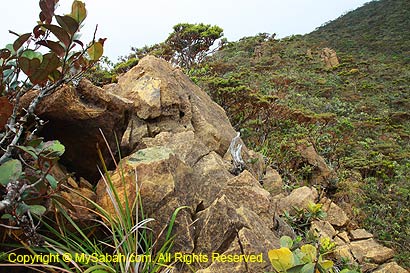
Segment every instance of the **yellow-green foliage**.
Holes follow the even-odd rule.
[[[300,246],[296,246],[294,241],[289,236],[284,236],[280,238],[281,248],[277,249],[273,249],[268,252],[268,256],[269,258],[275,273],[332,273],[336,272],[333,261],[327,259],[326,256],[330,254],[336,248],[336,244],[329,239],[331,238],[321,238],[315,245],[309,244],[304,244]],[[347,268],[339,272],[346,273],[358,273],[355,271]]]

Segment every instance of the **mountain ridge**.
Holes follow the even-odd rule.
[[[349,12],[330,22],[318,28],[305,36],[310,40],[318,39],[324,41],[331,46],[341,51],[353,50],[360,53],[367,50],[366,54],[389,54],[393,56],[408,57],[410,54],[410,1],[402,0],[380,0],[368,2],[359,8]]]

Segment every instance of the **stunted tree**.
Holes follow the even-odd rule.
[[[35,113],[36,108],[45,97],[50,95],[63,85],[78,82],[85,72],[96,63],[103,54],[104,38],[96,41],[95,36],[90,43],[84,44],[80,39],[80,30],[87,15],[87,11],[84,2],[77,0],[73,1],[71,13],[64,15],[55,15],[55,9],[59,0],[39,0],[40,11],[39,20],[32,32],[21,34],[9,31],[17,36],[16,40],[4,48],[0,48],[0,213],[1,217],[0,226],[12,229],[21,229],[29,244],[39,245],[43,239],[36,233],[37,225],[33,221],[33,215],[40,216],[46,212],[46,208],[40,201],[49,200],[57,202],[64,199],[58,195],[59,183],[50,173],[51,169],[65,150],[64,146],[57,141],[45,141],[37,136],[43,125],[46,121],[41,120]],[[29,92],[34,95],[26,109],[22,107],[19,100]]]
[[[167,45],[174,51],[174,62],[184,68],[190,68],[193,64],[201,62],[205,56],[209,54],[209,51],[215,41],[223,36],[223,29],[218,26],[212,26],[209,24],[206,25],[201,23],[197,24],[181,23],[173,26],[174,32],[170,34],[164,44]]]

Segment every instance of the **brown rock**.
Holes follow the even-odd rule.
[[[155,123],[149,123],[149,131],[154,135],[162,131],[171,131],[175,132],[187,130],[194,130],[196,135],[207,147],[221,155],[225,154],[235,133],[223,109],[211,100],[209,96],[197,86],[190,81],[189,78],[178,69],[173,68],[168,62],[151,56],[148,56],[139,61],[138,65],[119,78],[118,84],[120,88],[119,95],[134,101],[134,106],[135,112],[140,119],[148,121],[155,119]]]
[[[163,146],[172,150],[177,157],[186,164],[192,167],[203,157],[209,154],[210,152],[209,148],[204,145],[195,135],[194,131],[187,131],[183,132],[174,133],[168,132],[163,132],[155,136],[155,138],[143,138],[142,143],[147,147],[159,146]]]
[[[95,209],[90,201],[95,202],[96,200],[96,194],[91,189],[85,188],[77,188],[70,191],[64,191],[60,192],[61,196],[76,209],[72,210],[68,207],[66,207],[69,213],[73,220],[80,221],[92,220],[96,218],[96,214],[90,213],[89,209]]]
[[[221,157],[215,152],[211,152],[203,157],[194,165],[193,169],[196,178],[192,184],[187,190],[192,192],[195,196],[196,204],[200,204],[202,207],[207,208],[210,204],[214,202],[221,190],[227,186],[228,182],[233,176],[229,171]]]
[[[217,261],[212,263],[209,267],[196,271],[198,273],[216,273],[214,272],[223,273],[244,273],[248,272],[246,266],[247,265],[243,262],[217,262]],[[221,253],[215,253],[215,255],[219,254],[226,255],[238,255],[238,253],[241,253],[241,247],[237,238],[236,237],[230,246],[225,252]],[[212,259],[212,255],[210,255],[209,259]]]
[[[348,235],[346,231],[344,231],[342,232],[337,234],[337,238],[338,237],[345,243],[350,243],[350,240]]]
[[[318,220],[313,220],[311,226],[311,231],[312,231],[318,235],[318,237],[327,237],[331,239],[336,235],[336,231],[330,223],[326,221]]]
[[[337,260],[348,259],[349,261],[353,263],[355,261],[350,249],[351,248],[347,245],[343,245],[341,246],[337,246],[335,250],[333,251],[333,255],[336,259]]]
[[[349,231],[351,240],[361,240],[366,239],[373,238],[373,235],[365,230],[366,229],[358,229],[354,230],[351,230]]]
[[[344,211],[337,205],[329,199],[328,198],[324,198],[319,202],[323,204],[323,208],[322,206],[323,211],[327,213],[326,221],[327,221],[334,226],[339,227],[345,226],[348,223],[349,219]]]
[[[129,120],[127,128],[124,133],[121,142],[121,147],[123,154],[130,154],[135,151],[136,147],[140,144],[141,144],[143,137],[147,137],[149,135],[148,126],[144,121],[133,115]]]
[[[202,211],[197,214],[197,221],[195,224],[197,243],[196,242],[195,252],[202,253],[207,253],[209,254],[216,251],[222,253],[227,250],[232,242],[237,238],[237,234],[245,225],[245,224],[242,218],[236,211],[236,207],[226,196],[222,196],[214,201],[206,210]],[[218,236],[214,235],[218,234]]]
[[[244,207],[238,207],[224,195],[218,199],[207,209],[197,214],[198,220],[195,225],[197,232],[197,242],[195,252],[206,253],[210,253],[214,252],[221,253],[225,253],[225,251],[236,252],[235,254],[249,254],[262,255],[264,261],[260,263],[246,263],[245,267],[249,271],[243,271],[243,266],[239,265],[233,266],[237,271],[229,271],[232,272],[262,272],[267,271],[270,267],[267,256],[267,250],[279,247],[279,240],[265,224],[255,213]],[[225,268],[225,266],[221,265],[210,264],[210,268]],[[238,249],[235,241],[239,242],[240,247]],[[214,235],[220,233],[223,237]],[[211,272],[210,269],[202,272]]]
[[[254,212],[263,218],[264,218],[267,223],[265,224],[269,227],[273,224],[272,219],[272,211],[270,205],[270,194],[260,186],[259,182],[246,170],[239,175],[230,179],[227,185],[218,195],[219,196],[225,195],[226,197],[238,207],[242,206]]]
[[[340,64],[336,54],[335,50],[329,48],[325,48],[322,50],[321,57],[327,69],[328,68],[332,68]]]
[[[266,174],[263,178],[263,186],[267,191],[273,195],[275,195],[281,192],[282,191],[283,183],[282,179],[280,175],[277,171],[270,167],[269,166],[266,170]]]
[[[372,272],[374,273],[408,273],[409,271],[401,267],[395,262],[392,262],[385,264],[381,266],[376,270]]]
[[[370,262],[380,264],[384,262],[393,257],[394,251],[391,249],[383,246],[379,244],[373,239],[368,239],[366,240],[354,241],[350,243],[351,249],[354,256],[359,262],[367,261]]]
[[[378,264],[371,263],[365,262],[364,262],[360,264],[361,271],[367,273],[373,272],[374,270],[378,268]]]
[[[297,149],[300,153],[302,157],[306,159],[309,164],[315,168],[313,172],[312,177],[310,183],[317,185],[327,186],[331,180],[337,177],[335,173],[326,163],[323,157],[318,154],[312,144],[304,142],[298,145]]]
[[[282,199],[277,203],[278,206],[278,210],[281,212],[288,211],[293,212],[295,207],[296,208],[300,209],[308,207],[309,203],[315,203],[318,197],[318,194],[316,189],[304,186],[296,189],[292,191],[289,195]]]
[[[158,233],[167,223],[174,210],[182,206],[188,205],[193,198],[189,196],[190,192],[185,190],[190,182],[189,176],[191,169],[187,166],[174,155],[173,151],[167,148],[159,146],[143,149],[125,158],[119,163],[120,168],[115,171],[111,174],[111,180],[121,202],[121,206],[125,207],[127,197],[129,205],[134,203],[138,190],[141,196],[144,212],[147,216],[155,219],[154,230]],[[190,233],[190,227],[192,223],[190,213],[184,212],[178,216],[174,230],[178,235],[175,242],[177,250],[191,251],[193,248],[193,239]],[[97,203],[112,215],[116,215],[116,209],[107,191],[106,184],[102,178],[97,185]]]

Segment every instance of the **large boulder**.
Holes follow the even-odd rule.
[[[205,253],[210,256],[214,253],[225,255],[233,253],[237,255],[262,255],[262,262],[256,263],[248,263],[245,261],[233,264],[233,263],[224,264],[214,260],[208,261],[209,267],[201,272],[264,272],[270,270],[270,264],[268,263],[267,250],[279,247],[279,240],[276,236],[261,218],[254,212],[242,206],[239,206],[229,200],[227,196],[223,195],[217,199],[205,210],[198,213],[198,220],[195,225],[196,235],[196,244],[195,251],[199,253]],[[233,270],[235,267],[235,271],[228,271],[229,266]]]
[[[117,194],[120,200],[120,204],[124,209],[127,204],[132,204],[137,201],[138,193],[142,199],[144,214],[156,220],[153,227],[157,235],[166,226],[173,212],[178,208],[184,206],[190,206],[190,192],[185,190],[188,186],[191,180],[189,176],[191,171],[189,166],[187,166],[174,155],[173,151],[165,147],[159,146],[140,150],[125,158],[120,161],[119,168],[110,174],[110,179]],[[175,241],[175,249],[179,251],[184,251],[188,252],[193,250],[193,239],[190,228],[192,221],[190,213],[182,211],[178,216],[176,223],[178,227],[178,236]],[[108,193],[110,189],[106,182],[107,178],[102,178],[98,184],[96,192],[97,196],[97,203],[107,211],[111,215],[116,216],[116,203],[112,199],[113,194]],[[191,207],[190,211],[195,210]]]
[[[316,203],[316,201],[318,197],[318,193],[316,189],[314,188],[310,188],[306,186],[295,189],[288,196],[284,197],[278,202],[277,203],[278,209],[281,213],[286,211],[290,212],[294,212],[296,210],[294,209],[299,209],[308,208],[309,203]]]
[[[322,52],[321,53],[321,57],[323,61],[326,68],[331,68],[335,67],[339,65],[339,61],[335,50],[330,48],[323,48]]]
[[[170,64],[163,60],[151,56],[147,56],[140,61],[138,65],[119,78],[117,87],[112,88],[117,90],[117,94],[134,102],[134,109],[136,116],[140,119],[145,120],[148,126],[149,135],[154,136],[160,132],[167,131],[176,132],[190,130],[195,131],[195,135],[208,147],[221,155],[225,153],[235,133],[223,109],[218,105],[212,101],[210,97],[197,86],[184,74],[177,68],[173,68]]]

